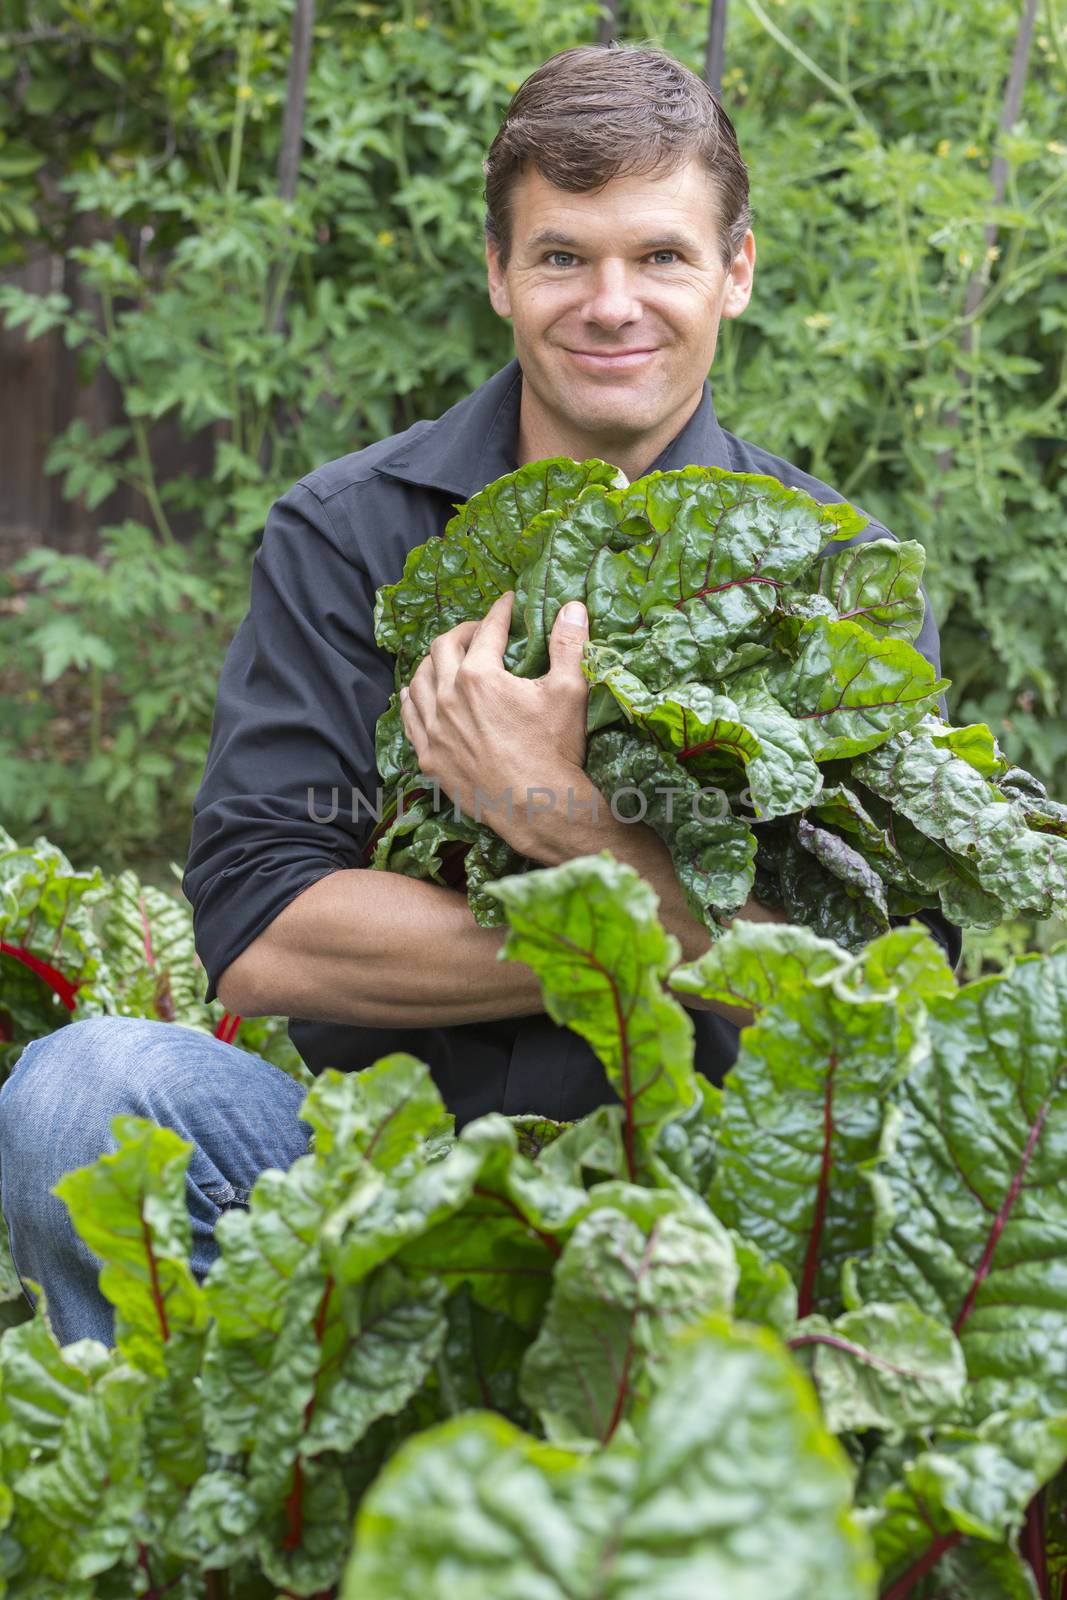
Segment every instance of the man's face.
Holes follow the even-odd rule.
[[[714,355],[721,317],[737,317],[749,302],[755,251],[751,232],[729,271],[722,266],[714,184],[704,167],[693,161],[666,175],[618,177],[596,193],[571,193],[554,187],[534,167],[521,174],[512,191],[512,249],[506,270],[491,243],[487,249],[490,300],[499,315],[512,318],[515,347],[524,375],[524,404],[540,438],[573,440],[586,454],[597,441],[633,452],[645,438],[657,454],[692,414]]]

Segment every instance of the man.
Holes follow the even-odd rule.
[[[707,382],[721,320],[742,314],[751,294],[755,258],[746,173],[730,122],[702,82],[659,51],[588,47],[553,57],[520,88],[486,160],[488,289],[494,310],[512,322],[517,358],[444,416],[310,473],[274,507],[253,570],[250,610],[226,658],[184,881],[210,986],[234,1013],[288,1015],[292,1038],[309,1066],[357,1069],[400,1047],[425,1059],[459,1123],[488,1110],[575,1118],[611,1097],[602,1070],[584,1041],[549,1022],[529,968],[497,960],[503,933],[477,927],[460,891],[363,868],[372,815],[342,806],[327,822],[308,794],[375,794],[374,728],[393,688],[392,661],[373,644],[372,613],[376,588],[399,577],[408,551],[442,531],[455,505],[519,465],[549,456],[602,457],[633,477],[695,463],[769,474],[830,502],[834,490],[719,428]],[[110,1147],[110,1118],[119,1110],[151,1116],[193,1140],[189,1188],[196,1271],[210,1265],[217,1215],[243,1202],[264,1165],[286,1166],[307,1147],[298,1086],[256,1058],[189,1030],[111,1017],[75,1024],[29,1047],[0,1098],[3,1203],[20,1272],[43,1282],[62,1338],[110,1331],[90,1257],[48,1191],[59,1175]],[[582,605],[563,607],[550,635],[550,671],[538,681],[515,679],[501,665],[512,596],[503,596],[480,622],[465,623],[437,639],[404,698],[402,717],[423,771],[471,808],[473,791],[574,790],[571,809],[493,821],[520,851],[547,865],[607,847],[650,880],[687,960],[707,947],[706,933],[689,912],[664,846],[650,830],[595,811],[584,771],[586,688],[579,664],[587,628]],[[698,1067],[718,1079],[733,1060],[742,1012],[694,1005]],[[929,615],[918,645],[937,666],[937,632]],[[750,899],[741,916],[772,915]]]

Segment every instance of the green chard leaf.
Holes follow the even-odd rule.
[[[820,938],[805,927],[738,921],[723,938],[696,962],[676,968],[670,977],[671,988],[680,993],[690,993],[749,1010],[761,1010],[793,991],[802,991],[829,975],[853,970],[854,964],[848,954],[832,941]]]
[[[516,1130],[503,1118],[492,1114],[467,1125],[452,1151],[399,1197],[404,1230],[398,1259],[411,1270],[442,1280],[449,1289],[466,1284],[479,1305],[510,1318],[523,1329],[536,1327],[541,1319],[564,1236],[588,1207],[588,1197],[576,1173],[572,1181],[553,1179],[546,1167],[519,1154]],[[379,1220],[372,1211],[369,1231],[358,1221],[348,1235],[348,1248],[357,1258],[372,1240]]]
[[[832,1322],[815,1315],[800,1321],[787,1341],[792,1349],[810,1352],[811,1370],[828,1428],[837,1434],[878,1428],[892,1439],[958,1415],[967,1378],[962,1350],[950,1329],[907,1302],[887,1303],[870,1302],[858,1310],[847,1312]]]
[[[342,1286],[357,1283],[383,1262],[393,1259],[417,1277],[425,1275],[453,1290],[467,1283],[479,1304],[510,1317],[522,1327],[537,1325],[550,1289],[553,1265],[562,1248],[557,1235],[566,1232],[587,1204],[586,1188],[562,1180],[518,1152],[518,1133],[508,1120],[494,1113],[471,1122],[448,1148],[388,1176],[366,1172],[349,1189],[321,1227],[322,1249],[333,1275]],[[544,1152],[551,1159],[562,1138]]]
[[[662,1125],[655,1147],[655,1159],[690,1190],[702,1196],[706,1194],[714,1172],[721,1115],[721,1090],[702,1074],[696,1074],[698,1097],[691,1108]]]
[[[603,795],[614,801],[616,816],[646,822],[670,849],[675,871],[690,908],[715,939],[722,930],[718,919],[743,906],[753,886],[756,842],[747,822],[723,804],[721,792],[707,795],[699,779],[684,770],[671,756],[627,731],[607,728],[590,737],[586,771]]]
[[[78,1341],[61,1350],[48,1322],[45,1296],[38,1292],[36,1313],[30,1321],[6,1331],[0,1341],[0,1441],[3,1447],[4,1475],[12,1483],[31,1459],[53,1458],[59,1447],[64,1424],[71,1411],[90,1392],[96,1379],[114,1364],[114,1358],[103,1345],[91,1340]]]
[[[700,779],[732,778],[747,785],[752,813],[758,818],[770,819],[804,809],[814,800],[822,785],[822,776],[809,753],[803,730],[766,690],[763,674],[750,674],[744,679],[745,695],[736,701],[699,683],[679,685],[652,695],[635,675],[592,649],[588,672],[593,685],[604,685],[631,721],[674,758],[684,771]]]
[[[867,1298],[907,1299],[954,1328],[963,1345],[970,1381],[968,1411],[975,1421],[1032,1394],[1046,1410],[1067,1410],[1067,1287],[1051,1267],[1067,1236],[1067,947],[1045,958],[1025,958],[1001,975],[980,980],[945,998],[929,1000],[926,1047],[898,1091],[874,1178],[879,1210],[876,1248],[858,1275]]]
[[[17,1535],[33,1572],[60,1580],[87,1580],[123,1562],[132,1566],[139,1542],[138,1533],[146,1528],[146,1487],[141,1470],[145,1408],[153,1391],[150,1376],[124,1365],[102,1372],[82,1400],[65,1417],[54,1456],[46,1462],[34,1462],[21,1471],[15,1487]]]
[[[367,1200],[423,1170],[426,1146],[451,1126],[426,1068],[404,1055],[393,1055],[360,1074],[323,1073],[310,1092],[303,1111],[314,1132],[313,1150],[284,1173],[268,1170],[255,1183],[247,1211],[229,1211],[217,1226],[221,1255],[204,1288],[212,1317],[202,1375],[205,1431],[213,1450],[246,1459],[246,1485],[239,1493],[224,1481],[205,1502],[203,1516],[180,1516],[174,1538],[180,1548],[200,1548],[224,1536],[241,1549],[254,1550],[265,1571],[282,1587],[328,1587],[337,1576],[345,1552],[329,1517],[350,1515],[347,1493],[334,1468],[319,1461],[351,1450],[373,1423],[400,1410],[420,1387],[440,1350],[445,1331],[443,1284],[413,1278],[383,1256],[351,1281],[341,1282],[324,1244],[329,1222],[357,1195]]]
[[[906,641],[890,637],[874,638],[855,622],[817,617],[801,625],[798,654],[792,664],[776,666],[766,675],[770,691],[801,727],[811,755],[818,761],[855,757],[884,743],[889,736],[912,727],[937,708],[938,698],[948,686],[948,680],[937,678],[931,665]],[[740,697],[743,688],[735,682],[730,686]]]
[[[810,568],[827,542],[851,536],[866,524],[862,515],[846,505],[820,506],[800,491],[763,476],[727,473],[715,468],[689,467],[677,472],[651,474],[607,499],[617,507],[618,521],[633,533],[626,549],[605,536],[589,572],[586,592],[592,640],[603,640],[622,654],[623,664],[654,690],[685,678],[716,679],[767,657],[766,635],[785,587]]]
[[[378,644],[396,657],[397,685],[408,682],[435,637],[464,620],[482,617],[498,596],[515,586],[518,574],[534,560],[562,512],[590,485],[614,486],[619,480],[619,469],[598,460],[577,463],[563,457],[531,463],[489,485],[456,511],[442,538],[432,540],[409,553],[401,581],[381,588],[375,607],[375,636]]]
[[[922,1038],[924,994],[952,984],[952,976],[931,938],[917,929],[900,929],[881,937],[853,961],[803,930],[768,925],[734,928],[702,960],[674,976],[678,987],[755,1007],[760,1015],[743,1033],[737,1063],[725,1077],[715,1176],[708,1197],[717,1215],[787,1269],[799,1290],[799,1314],[840,1309],[839,1275],[846,1258],[870,1249],[875,1211],[865,1172],[877,1154],[888,1098]]]
[[[661,980],[678,959],[678,942],[657,922],[655,894],[633,869],[604,854],[579,858],[552,869],[504,880],[492,890],[503,903],[511,926],[503,951],[507,958],[526,961],[540,977],[547,1013],[585,1037],[599,1056],[622,1103],[628,1175],[632,1178],[662,1123],[694,1103],[693,1026],[683,1009],[664,992]]]
[[[739,1275],[734,1304],[734,1316],[739,1320],[768,1326],[785,1339],[795,1322],[797,1314],[797,1291],[787,1271],[780,1263],[769,1260],[759,1247],[735,1231],[730,1229]]]
[[[838,619],[853,621],[873,634],[913,641],[920,631],[926,610],[920,584],[926,561],[925,547],[913,540],[878,539],[859,543],[829,555],[816,567],[817,592],[831,603]]]
[[[589,1457],[532,1438],[488,1412],[457,1418],[403,1445],[362,1501],[342,1590],[343,1600],[445,1600],[459,1589],[473,1600],[647,1600],[648,1595],[729,1595],[732,1600],[812,1600],[874,1600],[876,1568],[848,1508],[851,1478],[843,1454],[822,1427],[810,1388],[770,1333],[710,1319],[680,1334],[659,1375],[656,1393],[631,1434],[619,1431],[605,1449]]]
[[[111,881],[102,930],[107,962],[119,1012],[170,1022],[204,1026],[203,971],[197,964],[190,906],[163,890],[141,883],[133,871],[124,871]]]
[[[710,1312],[729,1312],[738,1275],[729,1236],[710,1211],[692,1197],[616,1184],[595,1189],[596,1204],[571,1233],[555,1271],[552,1294],[539,1334],[524,1360],[522,1394],[527,1404],[540,1415],[548,1438],[564,1443],[588,1438],[606,1444],[624,1419],[631,1418],[648,1396],[652,1373],[667,1352],[671,1334]]]
[[[438,1091],[425,1065],[410,1055],[397,1053],[384,1057],[355,1075],[328,1070],[320,1075],[301,1109],[301,1117],[313,1130],[313,1150],[321,1165],[337,1164],[346,1171],[354,1154],[381,1171],[390,1172],[419,1150],[424,1140],[453,1132],[455,1118],[446,1113]]]
[[[961,858],[986,894],[997,898],[1005,917],[1027,911],[1043,917],[1067,906],[1067,839],[1030,828],[1024,803],[1008,798],[968,760],[938,741],[937,724],[901,733],[855,763],[856,776],[926,836]]]
[[[90,1250],[104,1262],[98,1285],[116,1310],[116,1344],[132,1365],[161,1378],[166,1370],[165,1347],[172,1338],[201,1333],[208,1320],[203,1291],[194,1278],[188,1263],[191,1240],[185,1175],[192,1146],[172,1131],[135,1116],[118,1116],[112,1124],[119,1150],[61,1178],[54,1191],[70,1208],[72,1223]]]
[[[987,1587],[972,1592],[996,1598],[1027,1594],[1004,1547],[1015,1541],[1035,1493],[1052,1478],[1067,1457],[1067,1416],[1041,1417],[1023,1408],[994,1414],[977,1428],[945,1427],[929,1447],[905,1461],[900,1480],[886,1490],[879,1504],[865,1516],[884,1575],[883,1600],[900,1600],[923,1591],[918,1586],[928,1572],[945,1582],[953,1572],[977,1569]],[[991,1589],[989,1573],[1005,1567],[1015,1588]],[[975,1554],[966,1554],[973,1540]]]
[[[41,836],[24,848],[0,827],[0,940],[7,948],[0,952],[0,1012],[10,1019],[5,1030],[13,1043],[24,1044],[66,1023],[72,1015],[89,1016],[113,1007],[105,954],[89,911],[108,891],[101,871],[76,872],[62,851]]]

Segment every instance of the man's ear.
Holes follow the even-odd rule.
[[[494,241],[486,238],[486,256],[489,300],[494,311],[503,318],[509,318],[511,314],[510,296],[508,291],[505,273],[501,266],[498,249]]]
[[[726,318],[736,318],[745,310],[751,297],[756,257],[756,245],[753,230],[748,230],[727,274],[721,315]]]

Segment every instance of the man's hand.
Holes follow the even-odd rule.
[[[485,821],[506,840],[526,816],[528,796],[540,789],[555,795],[582,773],[585,757],[588,684],[581,670],[582,649],[589,632],[583,603],[571,602],[559,611],[548,642],[550,670],[540,679],[522,679],[509,672],[503,662],[514,598],[510,590],[496,601],[481,621],[463,622],[437,638],[399,699],[402,721],[424,775],[436,781],[465,814]],[[510,790],[512,803],[500,799]]]

